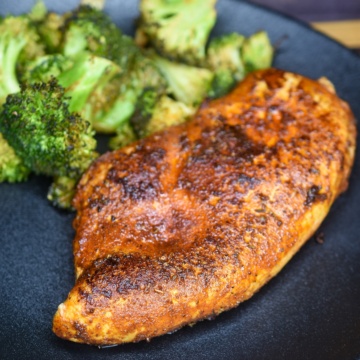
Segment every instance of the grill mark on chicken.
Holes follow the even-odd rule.
[[[299,248],[317,229],[336,197],[345,189],[353,161],[356,133],[353,116],[347,105],[320,83],[294,74],[272,69],[253,73],[224,98],[204,103],[192,121],[163,131],[118,151],[105,154],[95,162],[81,180],[74,202],[76,209],[74,251],[77,281],[67,300],[60,306],[54,318],[53,330],[58,336],[74,341],[98,345],[107,345],[146,339],[173,331],[198,320],[211,317],[247,299],[280,270]]]

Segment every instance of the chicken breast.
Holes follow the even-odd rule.
[[[173,331],[236,306],[250,297],[282,268],[319,226],[336,197],[346,189],[354,155],[356,131],[353,116],[347,104],[338,98],[327,81],[314,81],[292,73],[272,69],[253,73],[224,98],[204,103],[194,119],[187,123],[153,135],[120,150],[103,155],[94,163],[81,180],[74,202],[76,209],[74,251],[77,280],[66,301],[59,306],[53,321],[53,331],[60,337],[73,341],[96,345],[106,345],[140,341]]]

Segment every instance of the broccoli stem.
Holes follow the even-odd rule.
[[[188,105],[199,105],[205,98],[210,88],[214,76],[213,72],[207,69],[195,67],[179,63],[173,62],[157,55],[153,55],[152,57],[159,70],[168,82],[170,92],[175,98],[175,99]]]
[[[20,89],[16,74],[16,62],[22,49],[23,49],[26,44],[26,39],[21,37],[18,39],[9,39],[10,35],[5,33],[5,34],[0,35],[0,97],[0,104],[4,103],[7,95],[9,94],[18,92]]]
[[[104,58],[89,55],[88,53],[82,53],[76,58],[73,66],[59,75],[58,78],[59,84],[66,89],[66,95],[71,97],[70,101],[69,110],[72,112],[80,112],[81,114],[90,95],[94,90],[98,86],[109,81],[115,74],[120,72],[120,68],[113,62]],[[91,117],[87,120],[92,121]]]
[[[75,179],[64,176],[55,177],[53,182],[49,189],[47,197],[48,199],[53,205],[63,209],[72,209],[72,200],[74,196],[76,188],[77,180]]]

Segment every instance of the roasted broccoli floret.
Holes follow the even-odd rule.
[[[46,82],[50,81],[54,77],[59,77],[62,73],[67,71],[74,66],[74,59],[65,56],[61,54],[55,54],[53,55],[46,55],[38,58],[32,62],[28,63],[27,71],[23,74],[22,81],[33,83],[38,82]]]
[[[36,173],[54,177],[70,177],[75,183],[98,155],[95,151],[96,141],[93,136],[94,134],[88,122],[83,120],[77,113],[71,113],[69,109],[69,100],[65,93],[64,88],[57,84],[56,79],[52,79],[48,83],[22,84],[20,92],[8,96],[0,116],[0,130],[5,138],[14,149],[17,155],[20,156],[26,166]]]
[[[86,53],[82,53],[75,58],[73,66],[67,70],[63,72],[58,76],[59,84],[66,89],[66,95],[71,97],[69,109],[72,111],[80,112],[89,121],[93,122],[94,114],[86,114],[84,107],[87,102],[89,97],[97,88],[101,88],[109,82],[114,76],[120,72],[120,68],[113,62],[107,59],[99,57]]]
[[[51,201],[53,205],[64,209],[68,209],[72,208],[72,200],[75,194],[77,179],[72,178],[65,176],[54,177],[54,180],[49,189],[47,197],[49,201]]]
[[[249,72],[260,69],[264,69],[270,67],[272,63],[274,51],[269,38],[265,31],[260,31],[247,38],[244,42],[242,50],[242,56],[245,67],[246,72]]]
[[[17,17],[16,20],[24,22],[23,29],[24,33],[21,35],[18,32],[17,36],[25,36],[26,38],[26,44],[20,53],[17,62],[17,73],[21,78],[21,74],[27,66],[28,62],[33,60],[40,56],[44,55],[45,53],[44,47],[38,34],[35,27],[33,25],[27,18],[23,17]],[[4,24],[3,24],[5,26],[9,26]]]
[[[151,116],[149,120],[144,129],[144,136],[147,136],[155,132],[160,131],[166,128],[174,125],[178,125],[186,121],[196,112],[196,108],[186,105],[167,96],[162,96],[156,104]]]
[[[22,17],[17,17],[9,16],[0,21],[0,105],[4,102],[8,94],[19,92],[19,85],[17,75],[17,70],[21,69],[27,61],[34,59],[37,54],[43,54],[43,47],[38,42],[38,36],[33,28],[31,27],[29,19]]]
[[[69,111],[77,111],[86,119],[90,121],[96,131],[104,133],[118,133],[133,114],[137,99],[142,92],[144,88],[153,89],[160,94],[164,93],[166,89],[166,82],[153,62],[142,54],[138,48],[133,43],[133,61],[127,64],[127,72],[122,72],[119,66],[110,60],[92,55],[87,52],[83,52],[72,58],[62,55],[51,55],[40,58],[30,66],[26,80],[32,83],[40,81],[46,82],[53,76],[57,77],[59,84],[65,88],[66,95],[70,96],[69,103]]]
[[[24,165],[23,160],[17,156],[14,150],[8,143],[0,132],[0,182],[19,182],[24,181],[27,179],[30,172],[30,169]]]
[[[136,110],[134,115],[131,119],[130,122],[137,136],[141,138],[173,125],[177,125],[184,122],[195,113],[196,108],[174,100],[166,95],[159,97],[151,91],[145,91],[139,99],[136,105]]]
[[[142,0],[139,7],[141,15],[139,22],[141,32],[147,35],[151,43],[161,55],[170,59],[187,63],[191,65],[197,65],[202,62],[205,57],[205,47],[210,32],[216,21],[215,0]]]
[[[60,46],[62,41],[64,24],[66,19],[69,15],[66,13],[61,15],[52,12],[48,12],[46,6],[42,0],[38,0],[31,10],[27,15],[40,37],[41,43],[44,45],[46,54],[60,53]]]
[[[124,123],[120,125],[117,129],[117,135],[112,137],[109,142],[109,147],[114,150],[118,149],[127,145],[137,140],[137,137],[133,129],[130,125],[129,122],[124,122]]]
[[[207,65],[215,74],[211,89],[209,93],[209,97],[219,97],[224,95],[229,92],[234,85],[244,77],[245,73],[244,65],[241,54],[241,51],[245,38],[244,36],[236,33],[225,35],[213,39],[210,43],[207,52]]]
[[[136,136],[140,138],[146,136],[146,127],[154,111],[155,107],[159,100],[161,96],[157,92],[152,89],[145,89],[138,99],[135,106],[135,110],[130,122]]]
[[[95,150],[96,142],[89,124],[78,115],[69,111],[69,98],[65,96],[65,90],[57,83],[56,78],[47,83],[37,83],[30,85],[22,84],[20,92],[8,96],[0,116],[0,130],[19,156],[24,160],[25,165],[32,169],[35,173],[53,176],[67,176],[77,178],[87,168],[96,156]]]
[[[109,17],[99,10],[86,6],[81,6],[66,20],[63,50],[66,57],[73,57],[79,52],[87,51],[93,54],[109,59],[119,66],[119,70],[115,76],[108,76],[107,81],[102,81],[101,85],[96,86],[91,93],[86,102],[83,102],[82,116],[90,120],[95,131],[105,133],[118,133],[117,137],[122,137],[122,129],[126,128],[125,124],[128,122],[134,111],[136,101],[144,89],[152,88],[160,94],[164,93],[167,85],[165,80],[151,59],[147,58],[135,44],[133,39],[121,33]],[[68,88],[63,81],[65,75],[61,74],[59,78],[60,84]],[[112,74],[108,70],[105,74]],[[79,108],[70,108],[74,110],[79,110]],[[68,94],[73,97],[72,93]]]
[[[37,0],[33,7],[32,8],[28,13],[27,16],[31,21],[36,23],[41,21],[45,18],[47,13],[47,9],[45,4],[43,1],[39,0]]]
[[[193,106],[199,105],[206,96],[209,91],[214,76],[213,72],[207,69],[195,67],[171,61],[156,55],[152,55],[152,58],[160,71],[165,78],[168,84],[168,92],[175,97],[175,99],[188,105]]]
[[[120,30],[103,11],[99,10],[87,5],[82,5],[67,16],[64,27],[63,48],[63,53],[67,56],[74,56],[80,52],[88,51],[97,56],[105,57],[121,66],[122,60],[126,61],[127,54],[126,37],[122,35]]]
[[[127,122],[133,114],[137,100],[145,89],[152,90],[160,95],[165,93],[167,89],[167,85],[166,81],[152,60],[143,55],[137,47],[132,60],[127,65],[127,71],[120,74],[94,92],[89,100],[90,105],[87,111],[93,113],[95,117],[93,125],[98,132],[111,133],[115,132],[119,133],[119,128],[122,128],[123,124]]]
[[[94,115],[92,123],[95,130],[100,133],[112,134],[118,131],[130,118],[133,114],[137,96],[135,91],[130,88],[122,92],[119,92],[120,86],[116,80],[114,83],[109,83],[107,86],[94,92],[85,106],[85,110],[88,114],[92,113]],[[111,91],[112,87],[114,90],[113,94]]]
[[[244,77],[246,73],[259,69],[271,67],[273,55],[273,49],[266,32],[258,32],[246,39],[242,35],[235,33],[221,36],[212,40],[209,45],[207,52],[207,67],[216,73],[209,93],[209,97],[219,97],[224,95],[229,92],[234,85]]]
[[[66,15],[60,15],[52,12],[48,12],[43,18],[35,23],[38,32],[40,36],[41,42],[44,44],[46,53],[49,54],[59,53],[61,50],[62,41],[63,37],[63,29],[66,18]]]
[[[30,66],[26,80],[31,83],[40,82],[48,82],[52,77],[56,77],[60,85],[65,88],[66,95],[70,97],[69,102],[69,110],[78,112],[87,120],[92,122],[96,115],[96,110],[101,111],[103,110],[93,108],[89,110],[86,106],[88,100],[91,95],[98,88],[103,88],[116,74],[120,73],[120,69],[116,64],[109,60],[101,57],[97,57],[86,52],[83,52],[72,58],[59,54],[42,57]],[[115,94],[120,90],[114,89]],[[106,98],[103,102],[106,103]]]

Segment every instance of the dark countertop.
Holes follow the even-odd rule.
[[[275,9],[287,14],[291,15],[308,22],[321,21],[348,20],[346,19],[360,19],[360,0],[251,0],[250,2],[264,5]]]
[[[262,5],[274,9],[303,21],[311,23],[316,29],[322,32],[347,46],[360,55],[360,0],[271,0],[248,0],[248,2]]]

